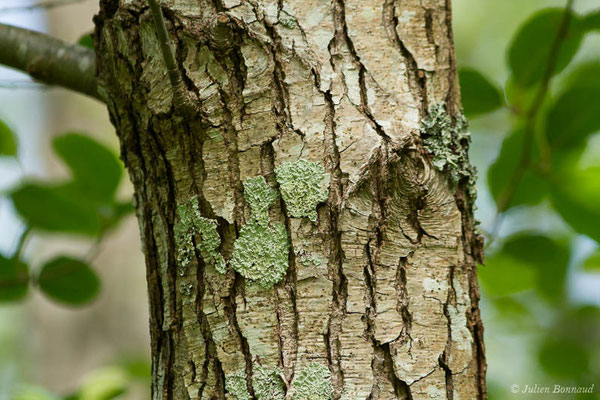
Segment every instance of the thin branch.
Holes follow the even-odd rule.
[[[27,80],[0,80],[0,89],[32,89],[39,90],[39,89],[43,90],[48,88],[48,86],[33,81]]]
[[[20,260],[26,244],[27,240],[28,239],[30,235],[32,230],[30,226],[27,226],[23,232],[21,234],[17,243],[17,245],[13,255],[12,258],[16,260]]]
[[[515,192],[517,187],[526,171],[530,166],[534,138],[536,117],[548,92],[550,82],[555,70],[559,51],[562,44],[566,37],[572,13],[573,0],[567,0],[560,25],[551,47],[548,59],[547,67],[542,78],[539,88],[533,101],[525,116],[526,120],[525,127],[525,136],[521,155],[517,166],[510,179],[505,191],[502,194],[498,202],[497,216],[491,231],[494,236],[498,233],[502,219],[498,217],[506,210]]]
[[[171,41],[168,34],[162,9],[159,5],[156,0],[148,0],[154,23],[159,41],[162,57],[165,64],[173,92],[173,100],[176,111],[180,111],[184,113],[193,112],[190,105],[190,101],[185,88],[181,72],[178,66],[175,58]]]
[[[0,13],[22,12],[27,11],[46,10],[57,7],[78,3],[82,2],[87,0],[50,0],[46,1],[43,1],[27,5],[23,5],[6,7],[0,7]]]
[[[0,23],[0,63],[24,72],[40,82],[50,85],[57,85],[92,97],[102,101],[97,90],[97,82],[95,74],[95,58],[94,51],[88,48],[63,41],[41,33]]]

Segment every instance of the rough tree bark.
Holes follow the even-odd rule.
[[[174,0],[161,3],[182,83],[185,108],[174,98],[149,6],[145,0],[102,0],[95,22],[98,91],[105,100],[120,139],[122,156],[135,188],[135,202],[147,267],[153,370],[153,399],[379,399],[486,399],[484,350],[475,263],[481,252],[481,239],[474,233],[472,175],[466,154],[467,144],[454,61],[449,0]]]

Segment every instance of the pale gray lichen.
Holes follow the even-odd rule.
[[[311,363],[302,370],[295,378],[292,385],[294,390],[293,399],[296,400],[331,400],[334,396],[334,392],[331,380],[331,375],[329,369],[324,365],[316,363]]]
[[[251,217],[260,225],[264,227],[268,226],[270,220],[268,212],[269,209],[277,199],[277,192],[268,186],[264,177],[262,176],[256,176],[258,177],[247,178],[244,183],[244,197],[251,210]]]
[[[253,369],[252,384],[256,399],[259,400],[285,400],[285,395],[286,387],[281,377],[282,373],[278,368],[271,369],[258,365],[254,365]]]
[[[279,185],[282,197],[285,202],[287,211],[291,217],[306,217],[315,222],[317,218],[316,208],[318,204],[326,201],[328,196],[328,190],[322,188],[325,176],[323,167],[317,163],[301,159],[295,162],[288,162],[283,164],[276,168],[275,172],[277,181]]]
[[[279,15],[279,23],[283,26],[289,29],[293,29],[296,27],[297,21],[295,17],[282,10]]]
[[[252,386],[256,400],[285,400],[285,395],[286,387],[281,377],[281,372],[277,367],[272,369],[256,364],[253,366],[252,381]],[[246,374],[243,369],[234,373],[227,375],[225,379],[225,388],[228,394],[237,400],[251,400],[247,386]]]
[[[187,296],[191,296],[193,293],[193,288],[194,288],[192,284],[184,283],[186,282],[181,282],[180,285],[180,291],[182,295]]]
[[[288,266],[289,241],[285,225],[276,222],[272,227],[259,225],[255,220],[241,227],[239,239],[235,240],[233,254],[230,263],[233,268],[245,278],[255,282],[264,289],[270,289],[285,276]]]
[[[227,375],[225,378],[225,389],[234,399],[239,400],[251,400],[247,387],[246,374],[243,370]]]
[[[298,258],[301,264],[306,267],[317,267],[321,265],[322,264],[321,260],[310,253],[305,249],[301,247],[300,247],[295,250],[295,254]]]
[[[476,170],[470,163],[468,157],[468,148],[467,143],[470,142],[470,135],[467,130],[468,126],[468,122],[462,113],[457,116],[455,122],[447,112],[444,103],[440,103],[431,107],[428,114],[422,121],[420,129],[420,133],[426,150],[433,156],[433,164],[436,169],[445,173],[449,176],[452,183],[456,184],[461,181],[466,179],[466,182],[470,197],[475,201],[475,190]]]
[[[200,253],[204,262],[208,265],[214,266],[216,270],[221,273],[225,273],[226,264],[224,258],[218,251],[221,241],[217,229],[217,221],[203,217],[199,210],[198,201],[196,195],[187,203],[182,203],[177,205],[177,214],[178,218],[174,226],[175,240],[177,247],[177,262],[179,267],[180,275],[184,274],[194,255],[194,236],[196,237],[197,249]]]

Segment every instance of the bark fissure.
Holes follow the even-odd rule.
[[[343,45],[348,49],[352,62],[358,70],[358,83],[360,94],[360,105],[355,105],[359,111],[363,114],[372,125],[375,131],[385,142],[389,142],[390,138],[385,132],[382,126],[376,120],[370,108],[367,93],[367,89],[365,79],[368,72],[366,68],[360,60],[360,58],[348,33],[348,29],[346,21],[345,5],[344,0],[332,0],[332,6],[333,16],[335,24],[335,39],[340,47]]]
[[[395,11],[396,7],[396,0],[385,0],[382,12],[383,22],[390,40],[392,41],[406,61],[409,81],[409,84],[414,94],[418,95],[421,116],[426,116],[428,108],[428,102],[426,76],[425,71],[419,69],[415,58],[405,45],[398,33],[398,29],[399,21]]]
[[[343,390],[344,374],[341,365],[340,343],[339,338],[342,320],[346,311],[347,291],[347,279],[344,274],[343,263],[344,258],[341,237],[341,232],[339,228],[340,208],[342,204],[344,189],[342,181],[342,172],[340,168],[340,156],[336,141],[335,107],[330,93],[326,92],[323,95],[327,108],[325,120],[327,132],[324,139],[328,166],[331,176],[329,201],[330,245],[330,257],[328,263],[328,268],[333,285],[332,290],[332,310],[329,318],[325,340],[327,347],[329,368],[332,373],[332,378],[335,394],[335,400],[340,398]]]

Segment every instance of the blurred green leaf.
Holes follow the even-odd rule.
[[[570,340],[566,338],[560,339],[551,338],[544,343],[539,351],[539,362],[545,372],[552,376],[560,378],[568,378],[573,379],[578,375],[585,374],[589,369],[589,357],[586,349],[582,344],[577,342],[577,338],[570,338]]]
[[[17,152],[16,136],[7,124],[0,120],[0,156],[15,156]]]
[[[484,76],[476,70],[471,68],[461,68],[459,71],[459,78],[461,90],[461,96],[465,114],[469,117],[472,117],[493,111],[500,107],[503,101],[501,91]]]
[[[569,250],[566,244],[538,234],[519,233],[508,238],[497,253],[489,257],[484,268],[479,269],[479,276],[485,288],[493,295],[505,295],[529,289],[535,288],[548,299],[562,299],[569,257]]]
[[[92,372],[85,380],[80,389],[78,400],[110,400],[115,398],[126,392],[128,388],[128,380],[126,372],[122,369],[118,367],[106,367]]]
[[[488,184],[491,193],[498,206],[509,189],[509,186],[513,185],[512,178],[518,167],[523,149],[524,135],[523,130],[517,130],[503,140],[499,156],[497,158],[488,170]],[[544,198],[548,191],[548,185],[546,181],[536,174],[530,169],[526,169],[516,187],[505,209],[520,205],[533,205],[538,203]],[[533,159],[537,158],[535,153]]]
[[[596,30],[600,30],[600,10],[596,10],[583,16],[582,21],[582,25],[584,30],[589,31]]]
[[[545,9],[533,15],[521,26],[511,42],[508,53],[509,66],[514,77],[515,83],[525,87],[530,86],[541,80],[547,67],[552,47],[559,30],[564,14],[564,9]],[[583,35],[580,18],[576,15],[572,14],[569,22],[568,31],[559,49],[553,74],[561,72],[570,62],[579,48]]]
[[[97,198],[101,200],[109,201],[113,198],[121,177],[122,169],[121,165],[117,158],[108,148],[87,136],[77,133],[70,133],[54,139],[53,145],[56,152],[71,169],[75,183],[83,194],[89,195],[90,198]]]
[[[4,256],[0,255],[0,302],[9,302],[21,300],[25,297],[28,291],[29,283],[29,269],[27,265],[18,260],[5,258]]]
[[[501,252],[521,262],[525,262],[533,268],[537,270],[538,283],[537,287],[540,292],[548,298],[553,298],[557,299],[562,298],[569,258],[569,249],[567,245],[546,236],[535,234],[523,234],[522,233],[513,236],[505,242]]]
[[[574,66],[564,81],[564,87],[577,88],[596,87],[600,87],[600,61],[590,61]]]
[[[592,254],[585,260],[584,265],[584,269],[591,272],[600,272],[600,251],[596,251],[596,252]]]
[[[98,278],[93,270],[84,262],[80,260],[65,256],[59,256],[46,263],[41,269],[38,279],[38,283],[40,288],[46,295],[55,300],[64,303],[72,305],[80,305],[88,302],[94,299],[98,293],[100,284]]]
[[[519,292],[535,287],[536,277],[536,271],[528,263],[501,253],[488,258],[485,266],[478,268],[478,276],[487,293],[494,296],[502,296]]]
[[[151,364],[149,360],[145,358],[139,357],[130,357],[123,360],[120,364],[124,371],[128,374],[131,379],[140,380],[146,383],[151,381]]]
[[[116,220],[120,220],[121,218],[134,212],[134,208],[131,200],[127,201],[121,202],[115,202],[113,205],[114,215],[114,219]]]
[[[536,96],[539,89],[539,85],[534,85],[527,87],[523,87],[516,83],[513,76],[510,76],[507,80],[504,86],[504,91],[506,99],[512,110],[520,115],[524,115],[526,111],[530,108]]]
[[[78,44],[82,46],[87,47],[91,49],[94,49],[94,47],[93,32],[88,32],[80,37],[78,41]]]
[[[30,227],[49,231],[74,233],[94,235],[100,231],[100,218],[89,201],[84,200],[73,185],[68,184],[56,185],[48,185],[32,183],[25,183],[13,190],[10,195],[16,209]]]
[[[546,125],[546,133],[548,142],[553,151],[562,151],[563,149],[575,147],[585,141],[588,135],[600,130],[600,86],[588,86],[586,87],[575,87],[567,89],[556,101],[548,111]]]
[[[600,307],[589,305],[570,307],[561,310],[560,314],[555,326],[561,330],[561,335],[576,338],[591,351],[595,351],[596,353],[600,353],[600,335],[597,334],[600,332]]]
[[[510,294],[506,296],[500,296],[486,299],[491,302],[498,313],[498,316],[502,318],[502,323],[507,326],[509,326],[511,330],[524,330],[534,328],[538,326],[537,322],[531,312],[527,307],[527,301],[523,301],[519,299],[520,296],[514,294]]]
[[[600,241],[600,202],[600,167],[591,167],[583,170],[576,169],[574,168],[562,173],[553,183],[551,189],[551,199],[554,208],[569,225],[577,232],[588,236],[597,241]]]
[[[46,390],[40,387],[31,385],[19,385],[12,398],[14,400],[59,400],[59,398]]]

